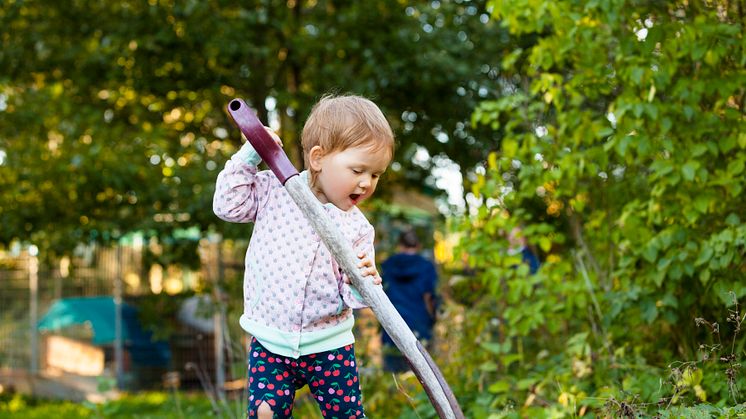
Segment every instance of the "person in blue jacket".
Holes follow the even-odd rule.
[[[514,255],[521,254],[522,263],[525,263],[529,268],[529,274],[533,275],[537,272],[541,264],[537,256],[528,245],[522,231],[519,227],[515,227],[511,231],[508,237],[510,247],[508,250],[508,255]]]
[[[410,229],[401,233],[399,237],[397,252],[384,261],[381,266],[384,290],[392,303],[414,334],[425,346],[432,341],[432,331],[436,317],[436,291],[437,275],[435,265],[429,260],[419,254],[421,247],[420,242],[415,232]],[[408,368],[408,364],[396,347],[389,335],[384,330],[382,335],[384,371],[393,372],[405,372]]]

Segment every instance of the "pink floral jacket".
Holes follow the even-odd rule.
[[[244,289],[244,314],[239,318],[242,328],[256,338],[269,350],[280,355],[295,357],[335,349],[355,342],[352,332],[354,321],[352,309],[366,307],[359,293],[345,282],[343,273],[325,245],[288,193],[271,171],[259,171],[237,152],[227,163],[218,176],[213,203],[214,213],[222,220],[239,223],[254,222],[254,227],[245,261]],[[374,229],[359,209],[355,207],[345,212],[330,204],[325,204],[325,209],[358,253],[363,251],[374,261]],[[307,172],[300,174],[307,180]]]

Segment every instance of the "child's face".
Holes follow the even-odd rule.
[[[391,158],[390,151],[383,146],[377,150],[367,146],[360,146],[326,154],[323,154],[318,146],[310,151],[310,167],[318,173],[312,189],[322,203],[331,203],[342,210],[346,211],[371,196],[375,190],[378,181],[388,165]]]

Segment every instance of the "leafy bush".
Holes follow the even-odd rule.
[[[741,369],[746,339],[740,329],[744,314],[736,303],[746,295],[746,222],[743,218],[746,154],[743,90],[746,57],[738,40],[744,24],[735,6],[727,3],[655,2],[620,0],[606,2],[500,1],[491,1],[493,14],[512,34],[516,48],[505,56],[496,85],[500,98],[484,102],[474,111],[473,124],[492,127],[500,145],[473,175],[472,194],[476,204],[461,226],[462,250],[475,274],[463,287],[482,289],[482,297],[470,306],[457,339],[462,350],[454,356],[461,369],[450,372],[452,382],[458,383],[470,416],[568,416],[676,414],[691,405],[690,413],[709,411],[727,415],[742,408],[744,379]],[[537,275],[529,275],[519,256],[511,256],[509,235],[518,229],[544,262]],[[694,318],[721,322],[716,334],[711,324]]]

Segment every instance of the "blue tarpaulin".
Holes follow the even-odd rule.
[[[59,331],[69,326],[87,324],[91,327],[93,334],[92,343],[96,345],[103,345],[112,344],[115,339],[115,306],[113,297],[109,296],[66,298],[56,301],[36,326],[39,331]],[[156,342],[151,339],[152,334],[143,330],[138,320],[136,308],[126,303],[122,303],[122,342],[130,351],[134,361],[144,365],[166,365],[170,359],[170,351],[168,345],[164,342]]]

